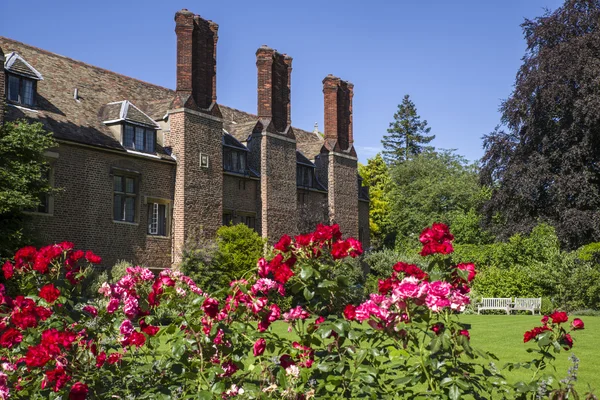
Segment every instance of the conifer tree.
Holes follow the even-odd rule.
[[[427,126],[427,121],[421,119],[417,112],[416,106],[410,99],[409,95],[405,95],[401,104],[398,105],[398,109],[394,116],[394,121],[390,125],[387,131],[390,135],[384,135],[382,142],[384,149],[382,153],[384,159],[388,165],[399,163],[408,160],[412,156],[420,154],[425,151],[429,151],[434,148],[426,145],[435,138],[435,135],[429,135],[431,128]]]

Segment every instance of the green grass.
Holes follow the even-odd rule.
[[[471,325],[471,343],[473,347],[492,352],[501,360],[495,364],[500,368],[504,366],[506,362],[519,362],[531,360],[533,355],[527,352],[527,348],[538,348],[534,342],[523,343],[523,336],[524,332],[540,325],[540,316],[522,315],[463,315],[460,321]],[[576,387],[580,394],[588,391],[588,385],[596,389],[596,394],[600,393],[600,373],[598,369],[600,357],[600,317],[581,317],[585,324],[585,329],[573,332],[574,345],[571,351],[564,351],[558,354],[555,362],[556,370],[553,374],[559,380],[565,377],[571,364],[568,358],[573,352],[580,360]],[[504,371],[509,382],[513,383],[522,380],[527,382],[532,374],[531,370],[521,369],[510,372]]]

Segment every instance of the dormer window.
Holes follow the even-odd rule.
[[[156,134],[156,130],[149,128],[127,123],[123,123],[123,145],[125,148],[141,152],[150,153],[155,153]]]
[[[225,147],[223,149],[224,156],[223,157],[223,166],[225,171],[241,173],[246,173],[247,169],[247,164],[246,151]]]
[[[9,101],[29,106],[33,106],[35,100],[36,84],[35,80],[12,74],[7,74],[7,97]]]
[[[297,164],[297,186],[302,187],[313,188],[313,179],[314,169],[305,165]]]
[[[37,86],[37,80],[44,80],[40,73],[15,52],[13,52],[8,55],[4,64],[4,68],[6,71],[6,94],[9,101],[27,106],[34,106]]]

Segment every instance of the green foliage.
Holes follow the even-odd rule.
[[[255,231],[242,224],[230,226],[224,226],[218,229],[215,241],[202,239],[187,243],[183,253],[183,259],[180,267],[183,273],[189,276],[204,290],[212,292],[228,287],[230,281],[242,277],[244,273],[256,267],[256,260],[262,256],[264,250],[265,242]]]
[[[427,126],[427,120],[421,121],[415,105],[410,99],[409,95],[405,95],[401,104],[398,105],[398,109],[394,116],[394,121],[390,123],[388,131],[389,135],[384,135],[382,141],[384,149],[383,153],[383,157],[387,163],[391,165],[409,160],[411,157],[433,149],[432,147],[424,146],[434,139],[436,135],[429,135],[431,128]]]
[[[485,195],[486,190],[481,188],[478,182],[476,165],[468,163],[464,158],[449,151],[421,153],[408,161],[392,167],[391,173],[394,184],[391,195],[392,205],[392,221],[397,233],[397,237],[403,246],[415,246],[422,227],[435,222],[444,222],[453,229],[455,222],[464,237],[460,240],[465,243],[471,240],[478,244],[486,240],[486,236],[479,228],[479,219],[474,210],[478,207]]]
[[[577,251],[577,256],[580,260],[588,262],[592,262],[596,264],[600,264],[600,242],[594,242],[581,247]]]
[[[48,166],[44,157],[44,151],[57,145],[49,133],[45,132],[40,123],[30,124],[24,121],[15,122],[7,122],[0,126],[0,259],[10,256],[19,247],[32,241],[32,233],[25,230],[24,225],[27,218],[22,211],[29,209],[35,209],[40,203],[40,196],[51,191],[49,184],[45,176]]]
[[[388,246],[393,245],[395,232],[392,225],[390,216],[391,208],[389,194],[391,190],[392,183],[389,170],[380,153],[379,152],[376,156],[368,160],[366,165],[359,164],[359,173],[363,180],[363,184],[369,187],[369,195],[370,199],[369,208],[369,220],[371,239],[371,245],[376,248],[383,246]]]

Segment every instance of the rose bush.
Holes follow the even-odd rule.
[[[90,269],[82,265],[101,262],[92,252],[77,251],[69,242],[38,249],[25,247],[3,266],[4,283],[0,288],[1,319],[0,326],[0,398],[37,398],[102,399],[111,397],[145,399],[275,398],[296,399],[323,398],[533,398],[541,393],[557,396],[574,391],[571,385],[561,386],[545,372],[555,353],[574,346],[570,331],[584,328],[584,323],[576,318],[567,329],[568,315],[557,311],[542,321],[543,325],[525,333],[524,342],[536,341],[539,349],[530,364],[509,364],[507,370],[532,366],[532,380],[511,386],[493,364],[480,361],[495,356],[471,347],[468,327],[460,323],[459,316],[469,302],[469,286],[477,274],[474,264],[451,262],[453,236],[444,224],[435,224],[420,235],[427,268],[401,262],[395,263],[392,275],[378,282],[378,291],[361,304],[338,304],[349,284],[337,267],[348,257],[357,257],[363,252],[360,243],[353,238],[343,239],[338,226],[319,225],[313,233],[279,239],[268,257],[259,259],[256,269],[231,282],[227,291],[218,295],[203,292],[192,279],[175,270],[164,270],[157,275],[142,267],[129,267],[117,283],[103,283],[95,300],[85,302],[79,285]],[[156,316],[166,308],[175,316],[169,326],[159,326]],[[271,325],[277,322],[287,324],[289,335],[280,335]],[[278,299],[293,293],[291,306],[281,310]]]

